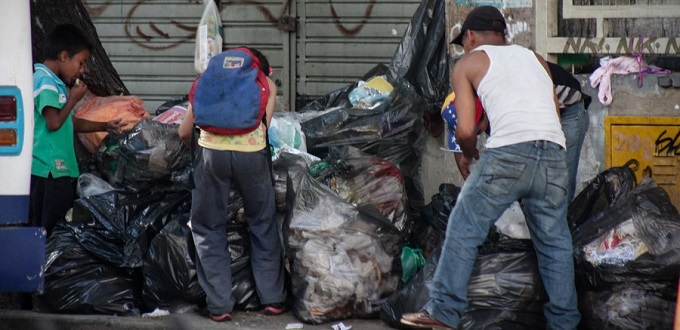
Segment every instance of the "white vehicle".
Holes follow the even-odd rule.
[[[0,4],[0,42],[0,117],[0,255],[0,292],[31,292],[39,288],[43,281],[43,274],[45,259],[45,235],[41,228],[24,226],[29,222],[29,199],[33,138],[33,93],[30,1],[18,0],[2,0]]]

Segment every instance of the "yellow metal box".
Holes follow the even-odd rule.
[[[644,171],[651,171],[653,180],[668,193],[675,207],[680,209],[680,191],[677,184],[680,173],[678,166],[678,158],[680,154],[680,118],[672,117],[605,116],[605,164],[606,168],[621,166],[634,159],[640,164],[635,173],[639,181],[642,177]]]

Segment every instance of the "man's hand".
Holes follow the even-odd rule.
[[[462,153],[455,153],[455,158],[457,166],[464,180],[466,180],[470,174],[470,167],[475,160],[479,158],[479,153],[477,149],[475,155],[476,156],[469,158],[471,157],[467,157]]]

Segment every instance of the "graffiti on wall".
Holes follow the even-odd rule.
[[[564,44],[562,53],[614,54],[629,54],[635,52],[640,52],[650,54],[680,54],[680,38],[676,37],[667,38],[645,37],[646,38],[634,37],[604,38],[568,37]]]
[[[483,6],[488,5],[497,7],[510,8],[528,8],[532,7],[532,0],[456,0],[456,4],[459,6]]]
[[[158,7],[158,4],[149,4],[150,0],[139,0],[124,9],[123,4],[114,0],[110,0],[97,5],[88,4],[86,0],[82,2],[91,17],[99,17],[108,9],[119,6],[125,35],[130,41],[142,48],[153,50],[165,50],[177,47],[195,38],[197,25],[188,25],[173,19],[163,22],[165,26],[171,27],[172,31],[160,27],[157,21],[133,23],[138,12],[143,6],[151,6]],[[332,1],[329,1],[329,11],[333,22],[340,33],[346,36],[354,36],[359,33],[370,19],[377,0],[371,0],[366,3],[366,7],[360,21],[351,27],[347,26],[337,11]],[[221,10],[225,10],[232,4],[246,4],[254,6],[262,16],[264,20],[271,23],[275,29],[289,9],[292,0],[288,0],[283,3],[278,15],[274,13],[258,0],[236,0],[228,2],[222,2]],[[192,3],[203,7],[202,1],[198,0],[187,0],[188,3]],[[158,43],[159,39],[166,43]]]
[[[624,132],[616,131],[613,136],[612,151],[617,152],[625,152],[633,154],[641,154],[644,159],[649,160],[651,159],[655,152],[655,147],[650,137],[648,136],[642,137],[639,135],[631,135]]]
[[[673,136],[670,134],[667,135],[668,132],[665,130],[661,133],[660,133],[655,142],[655,155],[663,157],[664,156],[680,156],[680,140],[679,142],[680,134],[680,130]]]

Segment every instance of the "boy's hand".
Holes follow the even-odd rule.
[[[88,89],[87,85],[81,80],[77,78],[74,84],[70,89],[69,94],[69,99],[71,99],[76,103],[81,99],[82,99]]]
[[[122,119],[120,118],[116,118],[118,119],[109,120],[111,121],[106,122],[106,130],[108,131],[112,131],[117,133],[121,133],[122,131],[122,127],[123,125],[121,123]]]

